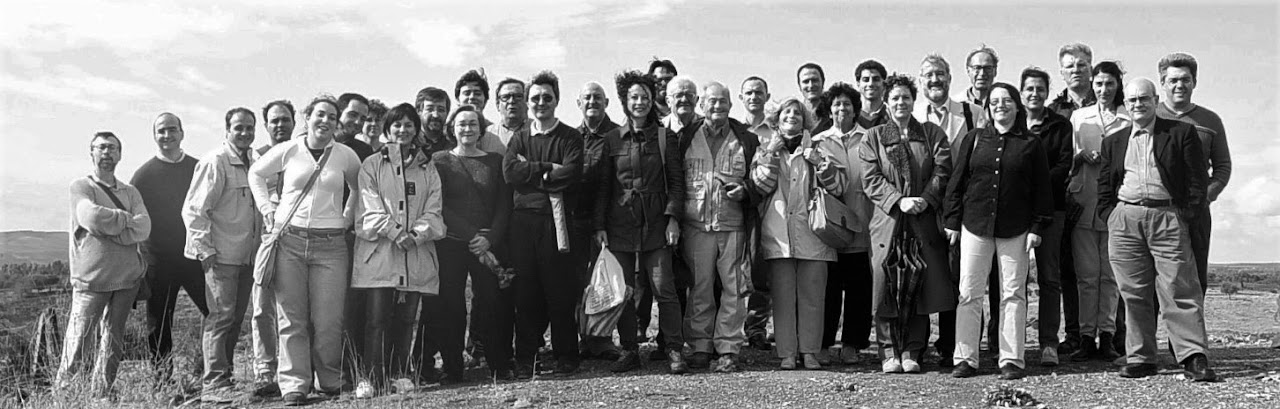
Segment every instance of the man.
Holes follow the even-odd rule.
[[[258,155],[250,148],[254,139],[255,116],[248,108],[233,108],[225,116],[226,139],[223,145],[209,153],[197,164],[194,177],[182,207],[182,217],[186,227],[185,257],[201,262],[210,313],[205,320],[202,340],[205,372],[202,381],[202,401],[213,403],[230,403],[238,396],[232,384],[235,349],[254,283],[252,266],[258,246],[262,221],[248,187],[249,167]]]
[[[720,355],[713,371],[726,373],[739,371],[737,355],[745,338],[744,327],[747,314],[745,297],[749,288],[751,257],[747,252],[751,206],[748,192],[754,191],[754,185],[748,176],[751,162],[759,142],[745,125],[728,117],[732,104],[729,91],[723,84],[713,82],[704,86],[701,98],[705,119],[696,121],[680,133],[680,151],[684,155],[686,192],[685,213],[682,218],[683,254],[692,271],[693,281],[685,314],[685,337],[694,354],[688,363],[691,368],[706,367],[712,353]],[[718,302],[715,286],[718,280],[720,287]]]
[[[55,384],[59,390],[69,387],[88,348],[86,342],[93,333],[92,329],[100,323],[101,336],[91,378],[91,392],[94,398],[113,400],[115,396],[112,386],[124,351],[124,333],[129,311],[135,299],[146,265],[141,244],[151,233],[151,220],[138,189],[116,179],[114,172],[121,155],[121,142],[112,132],[97,132],[90,141],[90,157],[95,167],[89,176],[73,179],[70,189],[71,218],[69,247],[71,283],[73,290],[67,328]]]
[[[203,316],[208,316],[204,275],[199,262],[187,259],[183,255],[183,244],[186,240],[186,230],[182,220],[181,207],[190,185],[198,159],[184,153],[181,147],[184,137],[182,122],[175,114],[161,113],[153,123],[153,134],[158,152],[135,172],[130,183],[140,193],[152,219],[152,233],[144,245],[151,255],[148,266],[147,281],[151,294],[147,301],[148,347],[157,382],[166,382],[171,375],[173,364],[171,354],[173,348],[172,333],[173,317],[179,290],[184,290]]]
[[[1092,74],[1092,49],[1087,45],[1080,43],[1069,43],[1061,47],[1058,54],[1060,66],[1060,73],[1066,86],[1057,96],[1050,105],[1050,109],[1063,116],[1069,118],[1073,111],[1096,103],[1096,97],[1091,86]]]
[[[255,372],[254,393],[262,398],[278,395],[279,391],[275,376],[277,369],[277,331],[274,293],[270,289],[255,285],[252,288],[251,302],[252,306],[252,319],[251,323],[254,353],[254,366]],[[264,126],[268,133],[268,144],[259,148],[256,153],[260,156],[275,146],[290,139],[293,134],[295,110],[289,100],[277,100],[268,103],[263,109]],[[269,178],[267,182],[271,201],[278,204],[280,194],[278,190],[280,183],[279,178]]]
[[[551,326],[553,351],[557,359],[555,373],[568,374],[576,371],[580,363],[574,308],[581,288],[574,273],[563,266],[573,265],[572,255],[558,250],[561,233],[572,234],[572,226],[565,226],[570,232],[557,231],[554,212],[577,208],[578,197],[566,192],[579,179],[583,162],[583,140],[577,130],[561,123],[555,115],[559,95],[558,78],[548,70],[534,76],[530,82],[528,99],[534,119],[529,134],[516,135],[510,142],[503,161],[504,178],[516,191],[511,221],[512,231],[519,232],[519,238],[511,242],[511,262],[521,276],[515,283],[517,312],[516,327],[516,344],[517,378],[530,378],[534,371],[534,359],[548,321]]]
[[[830,113],[825,111],[822,99],[825,81],[825,73],[821,66],[812,62],[807,62],[799,67],[797,71],[797,83],[806,106],[817,117],[817,123],[810,134],[819,134],[831,126]]]
[[[995,50],[984,44],[969,53],[966,59],[966,69],[972,86],[966,92],[966,101],[975,107],[982,108],[975,111],[974,128],[980,128],[986,126],[988,120],[986,109],[988,96],[994,84],[998,68],[998,58]]]
[[[1102,140],[1102,172],[1099,177],[1098,215],[1109,221],[1109,258],[1126,307],[1127,335],[1127,364],[1119,371],[1122,378],[1140,378],[1157,374],[1158,368],[1156,333],[1157,320],[1155,300],[1158,296],[1159,317],[1163,318],[1172,353],[1183,366],[1186,377],[1196,381],[1211,381],[1216,378],[1206,356],[1208,350],[1203,309],[1204,296],[1201,290],[1188,228],[1206,199],[1206,163],[1200,139],[1194,126],[1178,121],[1159,118],[1156,113],[1160,100],[1153,82],[1143,77],[1125,85],[1124,100],[1134,125]]]
[[[498,111],[500,118],[498,123],[490,124],[486,129],[486,133],[479,142],[479,148],[488,152],[505,154],[507,143],[517,135],[528,133],[531,121],[527,114],[527,103],[525,98],[526,86],[522,81],[512,78],[506,78],[498,83],[496,94]]]
[[[451,103],[447,92],[439,88],[433,87],[426,87],[419,91],[415,98],[415,106],[422,122],[422,131],[425,144],[423,148],[424,153],[429,155],[435,152],[452,149],[455,145],[455,141],[453,141],[446,135],[445,124],[451,108]]]
[[[340,113],[339,120],[339,125],[334,135],[335,140],[351,148],[357,155],[361,161],[373,154],[374,151],[370,145],[356,138],[364,129],[364,124],[370,120],[369,100],[360,94],[354,93],[343,93],[338,99]]]
[[[1049,109],[1066,118],[1070,118],[1075,110],[1095,104],[1096,98],[1091,85],[1092,73],[1092,51],[1089,46],[1081,43],[1070,43],[1061,47],[1058,54],[1060,66],[1060,73],[1066,86],[1050,104]],[[1059,353],[1073,353],[1081,347],[1079,294],[1077,284],[1077,279],[1072,256],[1070,235],[1073,229],[1065,229],[1059,261],[1060,275],[1063,293],[1063,313],[1066,337],[1059,347]],[[1124,336],[1118,336],[1114,340],[1122,349]],[[1064,226],[1074,226],[1075,219],[1066,221]],[[1117,320],[1118,326],[1123,326],[1123,320]]]
[[[671,108],[667,99],[667,87],[669,82],[678,75],[678,71],[673,63],[669,60],[663,60],[656,58],[649,63],[648,74],[655,78],[657,92],[658,94],[655,98],[655,108],[658,108],[659,117],[667,117],[671,112]]]
[[[671,108],[670,113],[661,119],[662,124],[673,132],[678,133],[685,127],[701,117],[695,110],[698,103],[698,94],[697,87],[689,77],[679,76],[671,80],[667,86],[666,97],[667,103]]]
[[[864,131],[887,122],[889,117],[885,108],[885,91],[884,80],[887,76],[887,71],[883,64],[875,60],[865,60],[856,67],[854,72],[860,93],[862,109],[857,115],[855,129]]]
[[[772,349],[768,336],[767,327],[772,311],[767,265],[761,253],[755,250],[759,241],[759,226],[752,224],[751,241],[747,251],[753,256],[751,266],[751,280],[752,288],[748,300],[748,315],[745,321],[745,333],[749,345],[759,350],[766,351]],[[744,80],[741,86],[739,98],[747,113],[742,122],[755,136],[759,145],[766,145],[773,137],[773,131],[765,121],[765,105],[770,99],[767,82],[762,78],[753,76]]]
[[[611,175],[602,174],[609,154],[606,150],[605,135],[619,128],[608,116],[605,111],[609,103],[605,89],[598,82],[587,82],[580,92],[577,103],[583,114],[583,122],[577,129],[583,138],[583,169],[578,183],[570,188],[569,194],[577,196],[578,200],[577,206],[570,212],[574,234],[570,247],[578,274],[579,284],[585,286],[590,282],[591,274],[590,266],[601,250],[591,235],[596,230],[593,226],[593,207],[598,192]],[[588,337],[584,335],[581,347],[581,356],[586,359],[596,358],[613,362],[621,357],[620,350],[612,341],[612,337]]]
[[[1196,213],[1196,218],[1190,221],[1189,230],[1192,249],[1195,255],[1196,267],[1200,280],[1202,293],[1208,290],[1208,258],[1212,221],[1209,204],[1217,199],[1229,181],[1232,169],[1231,158],[1222,121],[1214,111],[1191,102],[1192,96],[1197,84],[1198,63],[1193,56],[1183,53],[1173,53],[1162,58],[1158,64],[1161,83],[1166,93],[1166,100],[1157,109],[1156,113],[1160,118],[1178,120],[1188,123],[1196,127],[1210,172],[1207,188],[1207,196]]]
[[[369,145],[372,151],[376,152],[381,150],[384,144],[382,138],[383,124],[384,117],[388,111],[388,107],[378,99],[373,99],[369,101],[369,116],[368,120],[364,122],[361,133],[355,138]]]
[[[1038,68],[1030,67],[1022,71],[1020,79],[1021,94],[1027,114],[1028,130],[1040,139],[1046,153],[1049,170],[1050,190],[1054,200],[1055,209],[1052,222],[1048,228],[1041,231],[1042,242],[1035,249],[1040,302],[1038,312],[1038,339],[1041,350],[1040,361],[1041,366],[1055,366],[1059,363],[1058,352],[1060,341],[1058,334],[1061,312],[1062,289],[1059,265],[1066,214],[1066,181],[1071,168],[1074,151],[1072,143],[1072,129],[1069,119],[1057,114],[1046,106],[1049,90],[1049,74]]]

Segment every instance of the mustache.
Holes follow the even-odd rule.
[[[945,88],[945,84],[939,81],[930,81],[926,83],[926,88],[931,88],[936,87],[941,88]]]

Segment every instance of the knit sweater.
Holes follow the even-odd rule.
[[[485,236],[493,247],[500,246],[506,237],[506,230],[512,206],[512,191],[502,178],[502,155],[491,153],[478,157],[460,157],[448,151],[434,153],[432,160],[440,176],[442,187],[444,221],[448,232],[448,239],[467,242],[476,235],[479,229],[489,229],[490,233]]]
[[[186,156],[174,164],[153,157],[143,164],[134,174],[130,183],[140,194],[151,216],[152,229],[148,248],[158,257],[182,259],[186,240],[186,228],[181,215],[182,207],[190,186],[198,159],[190,155]]]
[[[108,194],[89,177],[81,177],[72,181],[70,188],[70,204],[71,210],[69,250],[71,274],[71,283],[74,289],[82,291],[105,292],[124,290],[137,286],[146,269],[146,265],[138,245],[149,237],[152,223],[139,190],[118,180],[114,187],[108,187],[121,202],[124,208],[115,205]]]

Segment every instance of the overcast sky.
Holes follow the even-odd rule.
[[[1213,262],[1280,261],[1280,146],[1277,142],[1277,7],[1271,2],[1246,2],[1228,6],[1180,1],[1056,1],[1014,6],[986,3],[854,2],[538,1],[461,1],[387,2],[226,0],[217,2],[44,0],[0,5],[0,122],[4,143],[0,149],[0,230],[67,230],[69,180],[88,173],[87,140],[95,130],[112,130],[122,137],[125,150],[117,175],[126,178],[155,151],[150,128],[157,113],[170,110],[184,119],[187,152],[201,156],[223,140],[223,115],[229,107],[245,106],[257,111],[269,100],[288,97],[299,107],[319,92],[359,92],[392,105],[411,100],[418,89],[432,84],[451,91],[455,80],[466,69],[483,66],[493,82],[504,76],[527,78],[539,69],[553,69],[562,79],[561,119],[576,126],[581,117],[573,100],[584,81],[604,82],[612,100],[610,115],[620,117],[611,78],[623,69],[644,67],[654,55],[669,59],[698,82],[718,80],[736,90],[744,77],[757,74],[768,80],[775,100],[798,93],[793,73],[806,60],[823,64],[831,81],[851,81],[853,67],[865,58],[877,58],[893,71],[917,74],[920,60],[927,52],[939,51],[952,62],[953,96],[967,88],[962,59],[981,42],[996,48],[1000,58],[998,81],[1016,82],[1019,71],[1030,64],[1045,67],[1054,75],[1053,94],[1063,87],[1056,68],[1058,46],[1077,40],[1093,46],[1096,61],[1119,59],[1131,77],[1157,77],[1156,61],[1171,50],[1196,55],[1201,67],[1194,101],[1219,112],[1225,124],[1235,170],[1227,190],[1214,205]]]

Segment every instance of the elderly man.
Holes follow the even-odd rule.
[[[815,127],[811,130],[811,134],[818,134],[831,127],[830,112],[826,112],[822,97],[825,86],[825,72],[821,66],[812,62],[806,62],[797,69],[797,83],[801,95],[807,108],[814,113],[817,119]]]
[[[759,240],[759,226],[752,226],[748,254],[752,255],[751,289],[748,301],[748,315],[745,322],[745,332],[749,346],[764,351],[772,350],[767,331],[767,325],[772,314],[768,270],[760,252],[754,251]],[[769,127],[765,120],[765,105],[770,99],[767,81],[759,77],[753,76],[744,80],[741,85],[739,99],[747,112],[742,122],[754,135],[760,145],[766,145],[773,137],[773,129]]]
[[[1159,118],[1156,113],[1160,100],[1153,82],[1143,77],[1126,84],[1123,102],[1134,120],[1133,125],[1102,141],[1102,171],[1098,178],[1099,190],[1098,215],[1109,221],[1109,258],[1126,307],[1127,335],[1127,364],[1119,371],[1122,378],[1143,378],[1158,372],[1156,335],[1157,319],[1163,318],[1173,354],[1182,365],[1187,376],[1196,381],[1211,381],[1216,378],[1206,356],[1208,349],[1203,308],[1204,295],[1201,289],[1190,238],[1190,227],[1206,199],[1206,163],[1200,138],[1194,126],[1178,121]],[[1157,318],[1155,301],[1158,296],[1159,314]]]
[[[506,78],[497,84],[495,95],[497,108],[499,116],[499,122],[490,124],[486,129],[486,133],[478,144],[481,149],[490,152],[505,154],[507,144],[516,136],[528,133],[531,120],[527,115],[526,84],[518,79]]]
[[[1093,52],[1089,46],[1081,43],[1069,43],[1061,47],[1058,53],[1060,68],[1060,74],[1065,84],[1065,88],[1059,93],[1049,106],[1050,109],[1066,118],[1070,118],[1073,111],[1096,103],[1096,98],[1091,85]]]
[[[254,354],[254,367],[255,371],[254,394],[263,397],[279,395],[279,391],[275,376],[277,369],[277,333],[274,291],[254,284],[251,297],[252,315],[251,325]],[[294,119],[295,109],[289,100],[274,100],[263,107],[263,124],[268,136],[268,144],[257,148],[256,153],[260,156],[276,146],[291,139],[295,125]],[[275,203],[279,203],[279,178],[269,178],[267,183],[270,194],[270,200]]]
[[[1160,80],[1166,94],[1165,102],[1159,105],[1156,111],[1157,117],[1182,121],[1195,126],[1203,147],[1205,159],[1211,172],[1206,189],[1207,196],[1196,213],[1196,218],[1189,221],[1189,234],[1203,293],[1208,289],[1208,256],[1212,223],[1209,204],[1217,199],[1229,181],[1232,169],[1231,158],[1222,121],[1214,111],[1191,102],[1192,96],[1197,84],[1198,62],[1193,56],[1183,53],[1172,53],[1161,59],[1158,64]]]
[[[751,161],[759,144],[758,137],[743,124],[729,117],[732,104],[729,91],[722,83],[712,82],[702,87],[701,106],[706,118],[695,122],[680,133],[680,151],[684,156],[686,202],[682,219],[683,254],[692,271],[692,285],[685,314],[685,339],[694,353],[689,361],[690,367],[706,367],[712,354],[718,354],[719,358],[713,370],[717,372],[734,372],[738,370],[737,355],[745,338],[744,328],[747,312],[745,297],[750,287],[751,254],[747,253],[752,208],[748,192],[754,192],[754,185],[748,176]],[[720,286],[718,303],[715,286],[718,281]]]
[[[883,64],[873,59],[861,62],[854,70],[854,74],[860,93],[861,110],[857,114],[855,122],[855,131],[864,132],[874,127],[888,122],[889,117],[885,108],[885,93],[884,80],[887,76],[887,71]]]
[[[995,50],[984,44],[970,52],[966,58],[966,68],[971,84],[965,95],[966,101],[975,107],[983,108],[975,111],[974,128],[980,128],[986,126],[988,119],[985,107],[990,92],[995,82],[998,66],[998,57]]]
[[[528,99],[534,119],[527,134],[516,135],[509,143],[503,162],[503,176],[515,191],[511,230],[521,235],[510,246],[512,264],[521,277],[515,281],[517,313],[516,324],[516,377],[526,379],[533,375],[535,358],[546,327],[550,322],[553,350],[557,360],[555,372],[561,374],[576,372],[580,362],[574,306],[579,298],[581,287],[573,270],[564,268],[574,264],[572,256],[558,249],[559,232],[554,222],[555,196],[562,197],[564,210],[577,208],[578,197],[568,192],[579,179],[583,165],[583,138],[577,130],[560,122],[554,114],[559,100],[559,80],[552,72],[544,71],[535,75],[530,82]],[[567,233],[572,236],[572,225]]]
[[[665,117],[670,114],[672,110],[667,101],[667,87],[669,82],[678,75],[678,71],[673,63],[669,60],[660,59],[656,58],[649,63],[648,74],[654,77],[658,94],[655,98],[655,107],[658,109],[659,117]]]
[[[112,132],[98,132],[90,141],[90,156],[95,167],[90,175],[72,180],[70,188],[70,234],[69,249],[72,292],[68,323],[55,385],[59,389],[68,388],[80,367],[87,348],[86,342],[93,333],[93,327],[101,323],[101,335],[91,378],[91,392],[95,398],[114,399],[112,387],[124,349],[124,333],[129,311],[134,301],[146,266],[140,245],[151,232],[151,220],[138,190],[116,178],[114,172],[121,155],[121,142]]]
[[[225,116],[226,136],[223,144],[209,153],[197,164],[191,186],[182,205],[182,217],[186,227],[185,257],[201,262],[210,312],[204,322],[203,343],[205,373],[203,377],[203,401],[213,403],[230,403],[238,396],[232,384],[235,347],[250,299],[253,284],[252,265],[261,231],[261,220],[248,187],[249,167],[258,155],[250,148],[254,139],[255,116],[248,108],[233,108]]]
[[[686,126],[703,117],[694,110],[698,103],[698,94],[697,87],[691,78],[684,76],[677,76],[668,83],[666,93],[667,104],[671,107],[670,114],[662,117],[661,121],[670,131],[678,133]]]
[[[605,160],[609,159],[604,136],[620,127],[608,117],[606,110],[610,102],[602,85],[593,81],[585,84],[579,94],[577,104],[583,115],[583,122],[577,129],[583,139],[583,169],[578,183],[570,187],[569,194],[578,196],[577,206],[570,211],[574,233],[570,248],[575,260],[575,268],[578,272],[580,284],[584,286],[590,282],[591,272],[590,266],[600,251],[599,243],[592,239],[591,235],[595,230],[593,225],[594,205],[603,184],[612,176],[605,174]],[[613,362],[621,356],[619,349],[612,341],[612,337],[587,337],[584,333],[581,345],[581,354],[584,359],[596,358]]]
[[[181,206],[191,182],[198,159],[185,154],[181,147],[184,137],[182,122],[175,114],[161,113],[153,124],[153,133],[158,152],[135,172],[130,183],[141,195],[153,218],[151,237],[144,245],[152,256],[149,261],[147,280],[151,293],[147,301],[148,349],[157,381],[166,381],[171,375],[173,364],[171,353],[173,348],[172,335],[173,317],[179,291],[183,289],[202,314],[207,316],[205,282],[200,263],[183,257],[183,244],[187,238],[181,215]]]

